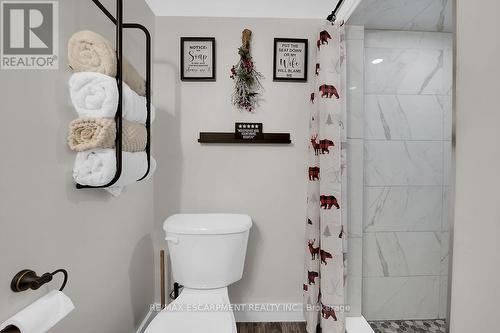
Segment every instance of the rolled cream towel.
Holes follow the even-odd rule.
[[[10,318],[0,325],[0,331],[7,327],[12,326],[17,327],[21,333],[43,333],[47,332],[71,312],[75,308],[72,302],[63,292],[56,290],[54,290],[45,295]]]
[[[74,73],[69,80],[70,95],[71,100],[80,118],[81,117],[92,117],[113,118],[117,111],[119,97],[117,85],[115,79],[104,74],[88,72]],[[124,83],[123,88],[122,117],[127,120],[145,124],[147,117],[147,106],[146,98],[138,95]],[[155,116],[154,108],[151,106],[151,121],[153,121]]]
[[[68,142],[70,149],[79,152],[92,149],[99,149],[114,148],[116,139],[116,123],[114,119],[106,118],[79,118],[71,122],[69,126]],[[139,152],[146,150],[147,138],[147,131],[144,125],[134,122],[122,120],[122,151],[131,152]]]
[[[104,74],[115,78],[117,74],[117,59],[115,50],[111,43],[104,37],[92,31],[81,31],[74,34],[68,42],[68,59],[70,68],[75,72],[95,72]],[[134,67],[130,65],[126,59],[123,59],[122,70],[123,81],[127,83],[129,87],[141,96],[145,96],[146,91],[145,86],[145,81],[138,73]]]
[[[73,170],[73,177],[76,182],[83,185],[98,186],[106,185],[115,177],[116,171],[116,158],[114,149],[95,149],[77,153],[75,164]],[[146,174],[148,165],[146,152],[138,152],[134,153],[126,152],[122,152],[122,172],[120,177],[116,183],[111,186],[116,187],[122,187],[134,183]]]

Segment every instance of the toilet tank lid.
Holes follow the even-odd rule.
[[[251,219],[248,215],[240,214],[177,214],[167,218],[163,227],[166,232],[182,234],[227,234],[244,232],[250,229],[252,225]]]

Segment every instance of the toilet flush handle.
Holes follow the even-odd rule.
[[[164,239],[168,242],[172,242],[173,244],[177,244],[179,243],[179,239],[175,237],[167,237]]]

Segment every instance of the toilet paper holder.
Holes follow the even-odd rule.
[[[7,327],[0,331],[0,333],[21,333],[21,332],[18,327],[11,325]]]
[[[68,279],[68,275],[67,271],[63,269],[59,269],[51,273],[46,273],[40,276],[39,276],[32,270],[26,269],[17,273],[14,277],[11,282],[11,290],[15,292],[20,292],[25,291],[29,289],[34,290],[38,289],[45,284],[52,281],[54,275],[61,273],[64,275],[63,283],[59,291],[63,291],[66,285]],[[1,333],[5,331],[0,331]]]
[[[18,327],[11,325],[7,327],[0,331],[0,333],[21,333],[21,332]]]

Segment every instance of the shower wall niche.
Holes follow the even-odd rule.
[[[364,186],[363,233],[363,314],[368,320],[429,319],[445,318],[447,305],[448,257],[448,207],[452,117],[452,33],[365,30]]]

